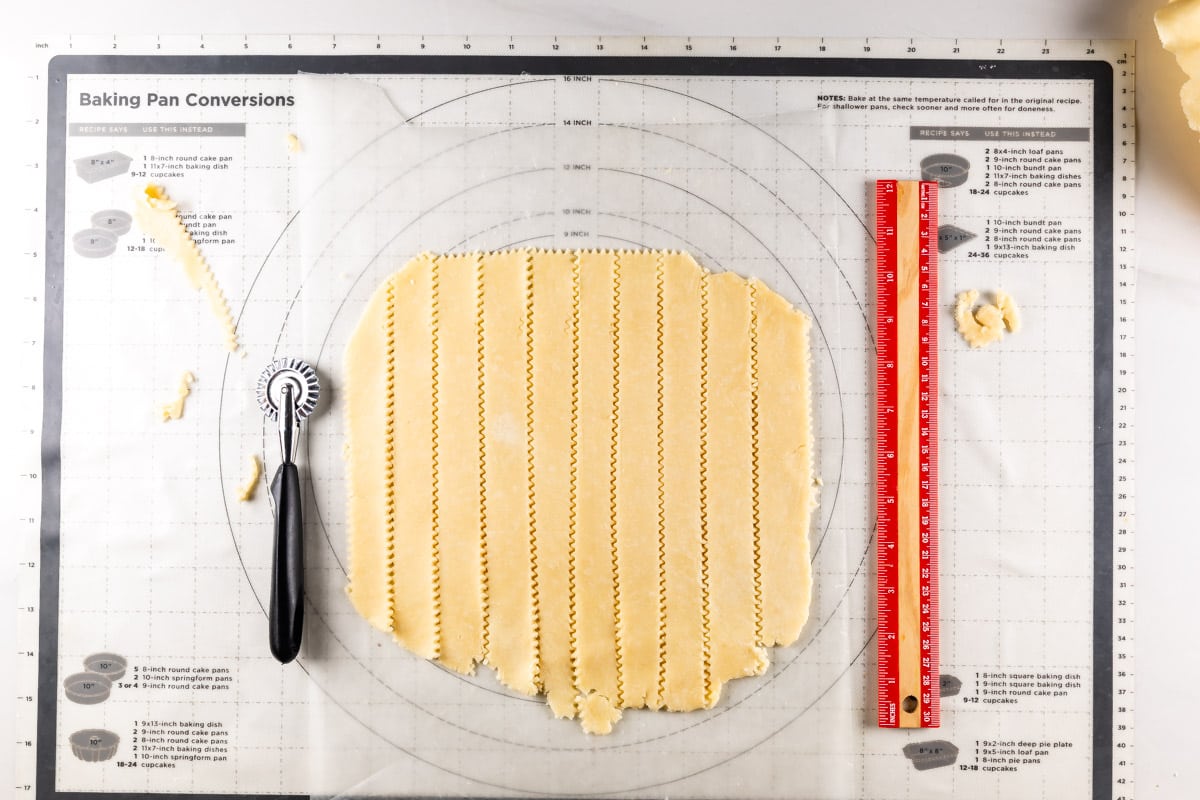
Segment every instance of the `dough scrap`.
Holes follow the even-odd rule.
[[[581,725],[584,731],[591,734],[606,735],[612,731],[613,725],[621,719],[622,713],[620,709],[614,706],[609,698],[597,693],[589,693],[578,698],[577,703],[579,710]]]
[[[1003,336],[1005,329],[1012,333],[1019,332],[1021,325],[1020,312],[1013,299],[1009,294],[999,291],[993,293],[994,304],[987,304],[976,306],[980,297],[980,291],[971,289],[960,293],[956,296],[954,315],[958,331],[972,348],[979,348],[997,341]]]
[[[1021,328],[1021,318],[1019,309],[1016,305],[1014,300],[1007,292],[997,291],[994,294],[995,305],[1000,310],[1002,319],[1005,327],[1011,333],[1018,333]]]
[[[347,349],[347,459],[350,578],[347,592],[358,613],[410,650],[465,674],[486,663],[506,686],[524,694],[544,693],[555,717],[578,718],[587,733],[608,734],[626,707],[690,710],[714,706],[725,680],[764,672],[768,647],[794,642],[807,618],[811,593],[808,530],[817,492],[813,471],[809,371],[809,319],[757,280],[707,272],[685,253],[658,251],[516,251],[419,256],[385,281],[371,299]]]
[[[1155,15],[1155,23],[1164,48],[1175,55],[1178,63],[1189,78],[1180,90],[1180,101],[1190,126],[1193,130],[1200,131],[1200,0],[1174,0],[1158,10]]]
[[[180,216],[176,202],[170,199],[164,187],[148,183],[137,195],[133,216],[140,228],[164,248],[168,255],[180,263],[193,288],[204,292],[212,312],[222,327],[225,348],[231,352],[239,349],[235,322],[225,297],[211,269]]]
[[[301,142],[298,136],[294,133],[289,132],[285,138],[285,144],[289,152],[293,154],[300,153],[303,149]]]
[[[196,380],[190,371],[185,371],[181,375],[176,392],[176,396],[172,401],[162,404],[161,413],[163,422],[182,418],[185,402],[190,393],[190,385]]]
[[[240,502],[247,502],[253,499],[254,494],[261,476],[261,466],[258,457],[252,453],[248,459],[250,467],[248,476],[243,484],[239,487],[238,498]]]

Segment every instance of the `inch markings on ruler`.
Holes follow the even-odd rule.
[[[937,182],[881,180],[876,185],[877,293],[877,433],[878,701],[878,724],[882,727],[939,727],[940,721],[937,562]]]

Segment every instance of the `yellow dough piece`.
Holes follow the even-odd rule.
[[[300,153],[303,149],[301,142],[297,135],[294,133],[289,132],[285,137],[285,144],[289,152],[293,154]]]
[[[1009,332],[1016,333],[1020,331],[1021,325],[1021,318],[1019,309],[1011,296],[1004,292],[998,291],[994,293],[995,305],[1000,311],[1004,325]]]
[[[708,322],[707,393],[707,415],[711,421],[702,435],[707,452],[707,491],[701,505],[706,518],[709,570],[710,670],[707,706],[717,701],[721,685],[726,679],[761,673],[768,664],[757,627],[762,608],[756,605],[760,570],[753,560],[760,532],[754,522],[753,445],[751,413],[756,402],[751,393],[751,328],[750,285],[734,274],[725,272],[708,279],[707,318]]]
[[[700,709],[714,705],[727,679],[763,673],[767,647],[794,642],[807,618],[811,586],[807,528],[815,505],[809,390],[808,319],[760,282],[704,271],[688,254],[662,251],[517,251],[417,257],[383,283],[369,303],[347,349],[347,467],[349,506],[350,599],[360,614],[413,652],[464,673],[486,663],[506,686],[525,694],[545,693],[554,716],[579,719],[587,733],[607,734],[626,708]]]
[[[248,475],[245,481],[239,488],[238,499],[242,502],[247,502],[253,499],[261,474],[261,466],[257,456],[250,454],[248,461],[250,466]]]
[[[709,589],[703,576],[706,569],[707,539],[702,535],[701,489],[707,480],[708,456],[701,446],[708,395],[703,352],[709,278],[687,254],[668,253],[664,257],[664,334],[669,331],[669,346],[664,346],[663,402],[664,406],[663,453],[665,476],[663,534],[666,549],[665,658],[660,666],[662,687],[661,705],[669,709],[694,709],[709,706]],[[787,521],[788,529],[797,538],[807,540],[807,522]],[[808,572],[804,568],[794,571],[798,575]]]
[[[527,343],[532,322],[532,258],[523,251],[512,251],[494,255],[479,263],[484,338],[483,359],[483,414],[486,514],[487,614],[485,618],[485,656],[503,684],[529,695],[536,692],[535,602],[537,593],[532,566],[532,501],[536,488],[526,460],[530,445],[527,420],[527,371],[532,365]]]
[[[181,375],[178,385],[176,397],[171,401],[162,405],[161,412],[163,422],[182,418],[186,399],[190,394],[190,387],[195,379],[191,371],[186,371]]]
[[[812,476],[811,403],[809,388],[808,340],[809,324],[792,324],[795,313],[786,300],[755,281],[751,283],[755,315],[757,410],[757,464],[765,466],[757,471],[758,522],[760,555],[757,560],[761,570],[762,646],[787,645],[796,640],[808,615],[811,592],[811,571],[793,569],[791,565],[810,563],[809,539],[792,533],[792,521],[807,518],[817,507],[817,489],[821,484],[820,477]],[[812,487],[807,491],[795,491],[792,483],[802,475],[811,475]],[[798,352],[806,360],[801,369],[793,364]]]
[[[150,184],[138,193],[135,203],[134,218],[142,230],[163,247],[167,254],[181,264],[188,279],[194,289],[203,291],[213,314],[221,325],[226,349],[232,352],[238,349],[236,325],[225,297],[211,269],[180,216],[176,202],[170,199],[164,187]]]
[[[456,587],[452,592],[440,592],[440,662],[454,670],[469,674],[483,655],[484,604],[482,514],[482,398],[477,388],[483,364],[479,359],[477,320],[477,297],[481,260],[475,256],[444,256],[438,262],[438,510],[439,589],[443,586]],[[443,302],[441,298],[457,298],[457,302]],[[441,454],[456,454],[448,459]]]
[[[598,694],[620,706],[618,668],[620,643],[617,639],[616,608],[618,600],[610,526],[612,485],[612,446],[617,418],[616,373],[614,366],[614,307],[613,274],[618,254],[611,252],[584,252],[579,254],[580,285],[577,448],[575,550],[575,617],[578,688],[584,694]]]
[[[1200,0],[1173,0],[1170,4],[1159,9],[1154,16],[1159,35],[1165,49],[1174,54],[1181,69],[1187,74],[1189,79],[1182,87],[1180,93],[1181,104],[1192,129],[1200,132]]]
[[[611,732],[613,726],[622,716],[621,710],[613,705],[605,696],[593,693],[580,698],[579,705],[580,721],[584,731],[591,734],[605,735]]]
[[[1006,329],[1014,334],[1020,330],[1021,322],[1019,310],[1011,296],[1003,292],[994,292],[994,304],[977,305],[980,295],[979,290],[968,290],[957,294],[954,313],[958,332],[972,348],[979,348],[999,340]]]

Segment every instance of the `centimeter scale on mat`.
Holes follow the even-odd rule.
[[[26,352],[12,361],[21,392],[7,424],[14,446],[4,455],[5,491],[15,521],[17,635],[16,666],[9,696],[16,719],[16,796],[33,796],[35,777],[39,597],[38,576],[43,564],[39,496],[42,401],[42,320],[59,309],[47,309],[43,276],[45,229],[43,200],[46,184],[46,60],[49,55],[326,55],[483,55],[643,57],[670,56],[853,59],[973,59],[986,71],[988,59],[1062,60],[1095,58],[1096,47],[1085,41],[926,40],[916,39],[800,39],[545,37],[438,37],[355,35],[238,35],[170,36],[79,36],[31,42],[20,136],[22,157],[12,194],[14,217],[23,220],[9,244],[11,261],[25,268],[14,270],[3,307],[9,328],[6,341]],[[1133,392],[1132,321],[1118,311],[1134,297],[1133,232],[1134,90],[1117,85],[1113,183],[1115,316],[1113,338],[1114,412],[1114,488],[1133,477],[1133,405],[1119,402]],[[1113,606],[1095,612],[1110,623],[1113,664],[1095,666],[1112,669],[1114,701],[1110,716],[1098,716],[1095,724],[1112,727],[1114,797],[1132,796],[1133,760],[1122,755],[1132,745],[1133,693],[1133,579],[1123,579],[1132,567],[1132,491],[1114,491]],[[929,698],[917,694],[922,726],[936,723],[936,668]],[[1116,69],[1133,74],[1132,53],[1117,59]]]

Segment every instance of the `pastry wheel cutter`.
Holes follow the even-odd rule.
[[[274,506],[274,548],[270,594],[269,639],[271,652],[279,662],[287,664],[297,656],[301,643],[303,624],[303,521],[302,494],[296,457],[301,422],[315,410],[321,392],[316,370],[304,361],[292,358],[275,358],[260,374],[256,390],[258,404],[267,418],[277,421],[282,460],[271,483],[271,494]]]

